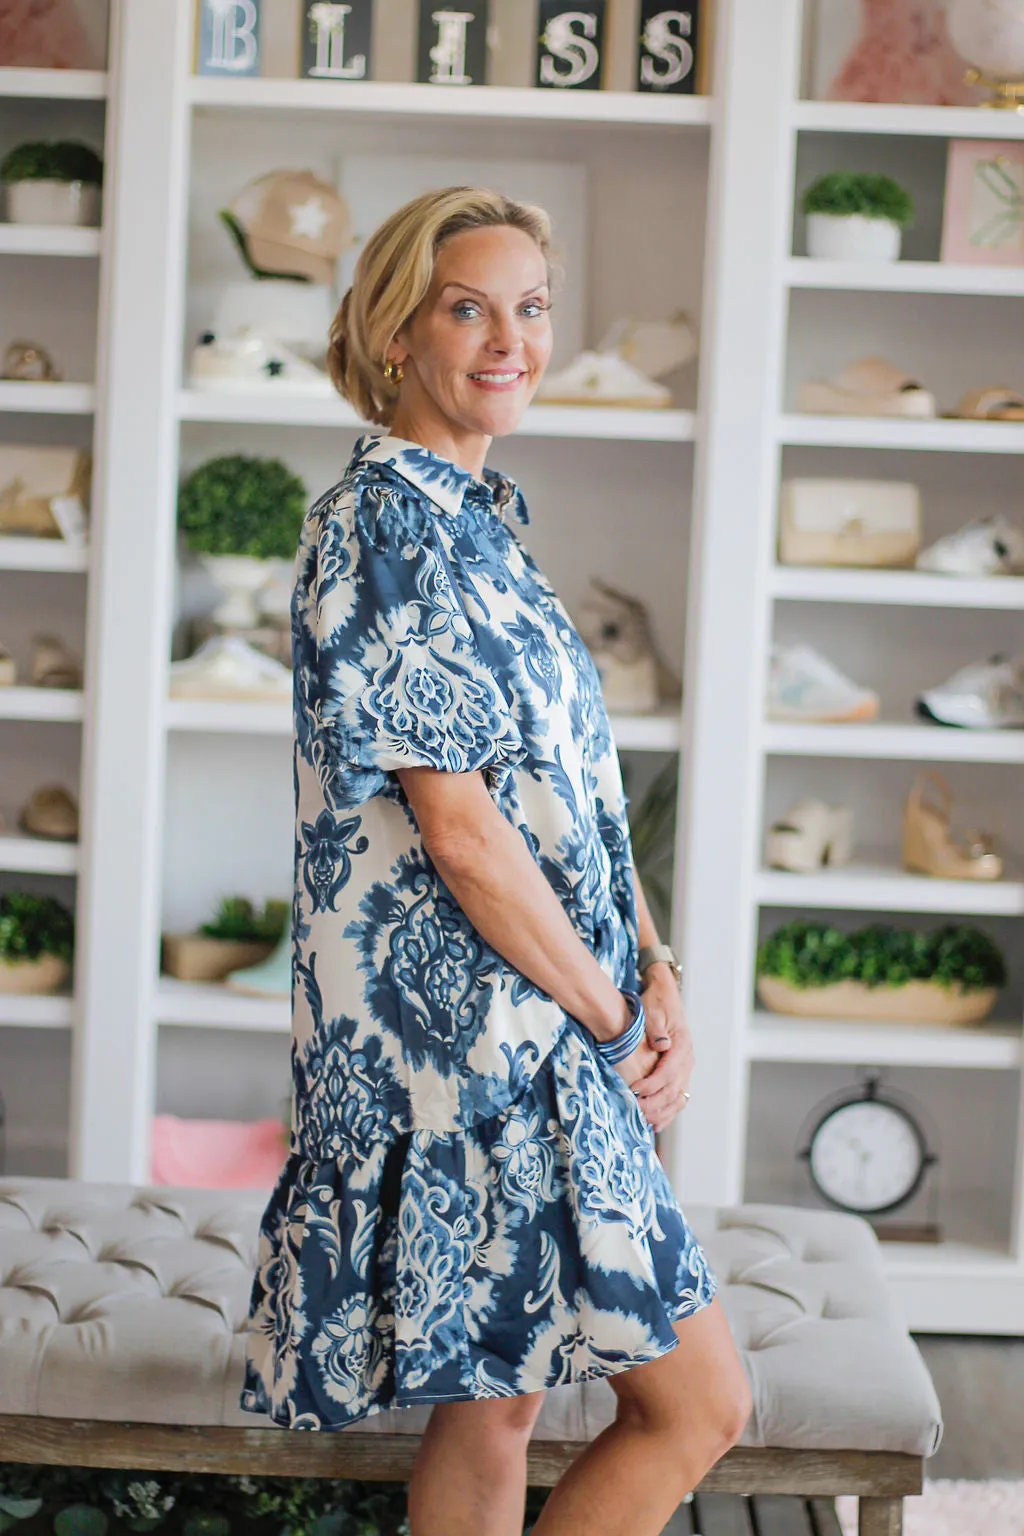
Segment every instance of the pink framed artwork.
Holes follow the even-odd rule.
[[[1024,265],[1024,141],[951,140],[949,144],[941,253],[941,261],[996,266]]]

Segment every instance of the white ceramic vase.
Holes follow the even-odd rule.
[[[807,216],[806,227],[807,252],[810,257],[819,260],[878,263],[895,262],[900,256],[902,231],[899,225],[887,218],[870,218],[863,215],[842,215],[812,213]]]
[[[256,598],[271,574],[268,561],[247,556],[213,556],[204,554],[199,557],[201,563],[222,594],[222,599],[212,614],[213,623],[225,629],[232,630],[256,628],[259,624],[260,616]]]
[[[5,182],[6,214],[9,222],[25,225],[44,226],[95,226],[99,224],[100,190],[95,184],[86,182],[38,179]]]

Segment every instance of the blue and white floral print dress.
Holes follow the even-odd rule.
[[[581,938],[617,985],[636,988],[637,930],[631,851],[619,767],[594,665],[564,607],[508,523],[528,519],[518,488],[490,470],[481,480],[424,448],[392,436],[360,438],[343,480],[312,507],[302,529],[292,606],[296,820],[293,936],[293,1109],[290,1153],[261,1222],[241,1406],[294,1429],[338,1429],[385,1407],[515,1395],[618,1372],[676,1347],[672,1323],[708,1305],[716,1283],[674,1198],[634,1095],[597,1053],[588,1031],[495,951],[472,926],[428,857],[395,770],[420,765],[455,772],[481,770],[497,808],[520,833]]]

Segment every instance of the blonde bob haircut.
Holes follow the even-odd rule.
[[[550,218],[542,208],[513,200],[496,191],[481,188],[453,187],[429,192],[410,201],[385,220],[369,238],[358,257],[351,286],[345,294],[330,328],[327,367],[334,385],[365,420],[387,427],[393,418],[398,398],[398,386],[383,375],[387,348],[416,311],[429,290],[439,250],[455,235],[474,229],[505,226],[520,230],[533,240],[547,263],[550,281],[553,271]]]

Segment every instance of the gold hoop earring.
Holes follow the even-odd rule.
[[[385,378],[388,382],[396,385],[400,385],[404,376],[404,371],[402,365],[389,358],[385,363],[383,372]]]

